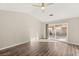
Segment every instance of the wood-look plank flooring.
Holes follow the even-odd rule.
[[[36,41],[38,42],[28,42],[24,44],[13,47],[6,49],[0,51],[0,56],[79,56],[79,46],[78,45],[74,45],[61,42],[40,42]]]

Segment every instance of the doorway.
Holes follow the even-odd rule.
[[[67,41],[68,37],[68,23],[61,23],[57,24],[48,24],[47,29],[47,38],[53,40],[54,40]]]

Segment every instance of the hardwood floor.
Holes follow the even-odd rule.
[[[30,42],[20,45],[10,48],[6,49],[0,51],[0,56],[79,56],[79,46],[77,45],[68,44],[61,42]]]

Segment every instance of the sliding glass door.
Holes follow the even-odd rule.
[[[48,31],[47,30],[48,33],[48,39],[57,40],[66,40],[68,37],[68,24],[67,23],[63,23],[61,24],[48,24],[48,29],[47,27]]]

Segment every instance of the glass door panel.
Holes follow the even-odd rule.
[[[68,29],[67,31],[68,28],[68,25],[66,24],[48,24],[48,39],[61,40],[66,40],[68,35],[68,31],[67,33]]]
[[[56,40],[59,39],[57,40],[61,40],[65,39],[63,40],[67,39],[67,25],[65,24],[59,24],[55,25],[56,36]]]
[[[48,38],[50,39],[54,39],[55,37],[54,25],[53,24],[49,24],[48,29]]]

